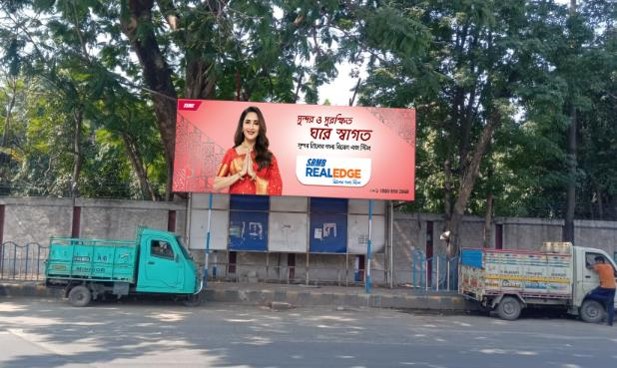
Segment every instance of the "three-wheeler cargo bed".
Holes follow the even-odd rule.
[[[135,242],[97,239],[83,239],[52,237],[50,241],[50,251],[46,266],[46,277],[56,279],[71,279],[105,281],[121,281],[131,283],[136,283],[138,246]]]

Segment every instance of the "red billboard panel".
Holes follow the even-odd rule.
[[[415,165],[415,110],[366,107],[353,107],[179,99],[178,107],[173,190],[177,192],[193,192],[348,198],[410,201],[414,199]]]

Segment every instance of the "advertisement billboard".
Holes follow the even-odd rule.
[[[323,106],[310,105],[179,99],[178,105],[173,190],[177,192],[247,194],[412,201],[414,197],[415,165],[415,110],[367,107]]]

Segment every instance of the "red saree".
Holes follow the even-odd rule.
[[[252,153],[253,165],[253,169],[256,174],[254,181],[247,174],[229,187],[229,194],[247,194],[270,195],[281,195],[282,191],[282,181],[276,159],[273,155],[269,166],[258,170],[258,165],[255,161],[255,152]],[[238,154],[235,148],[232,148],[227,151],[219,168],[217,176],[222,177],[230,176],[240,172],[243,166],[246,154]]]

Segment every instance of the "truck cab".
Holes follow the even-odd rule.
[[[615,277],[617,278],[617,266],[614,260],[607,255],[603,250],[592,248],[576,246],[573,249],[574,268],[573,273],[573,292],[571,309],[569,311],[571,314],[578,315],[584,320],[590,322],[598,322],[602,319],[604,312],[600,307],[599,303],[589,299],[588,294],[599,285],[599,279],[598,275],[591,266],[595,263],[595,258],[598,256],[604,257],[605,263],[613,267]],[[617,305],[617,295],[614,301]]]
[[[136,289],[137,292],[163,293],[177,293],[181,294],[192,293],[197,290],[197,268],[191,257],[181,243],[179,238],[172,233],[149,229],[143,229],[139,236],[139,260]]]

